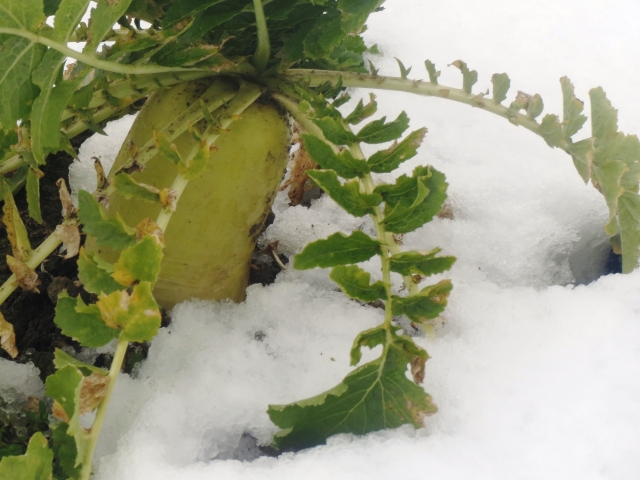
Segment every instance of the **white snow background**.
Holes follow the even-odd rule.
[[[452,101],[377,91],[380,114],[393,118],[404,108],[414,129],[425,125],[430,130],[418,156],[402,166],[397,175],[410,172],[417,164],[432,164],[447,175],[453,219],[438,219],[404,238],[406,249],[440,248],[459,259],[450,273],[454,287],[445,315],[446,323],[435,339],[415,339],[429,352],[424,387],[438,405],[439,413],[426,418],[423,430],[409,427],[362,436],[340,435],[329,439],[328,445],[274,458],[256,456],[246,433],[266,444],[276,430],[266,415],[267,405],[297,401],[335,386],[349,370],[348,353],[355,334],[382,321],[381,311],[349,300],[328,280],[328,270],[283,271],[271,287],[252,286],[243,305],[192,300],[174,308],[172,326],[160,331],[136,377],[120,376],[96,454],[96,480],[325,479],[366,480],[533,479],[639,479],[640,471],[640,273],[603,276],[607,246],[603,226],[608,215],[603,197],[580,179],[569,156],[546,145],[542,139],[493,115]],[[621,131],[640,134],[640,94],[636,82],[640,66],[640,3],[633,1],[568,0],[470,1],[387,0],[384,12],[370,16],[367,43],[377,43],[383,55],[370,57],[382,74],[398,75],[394,55],[413,68],[409,78],[426,78],[423,62],[429,57],[442,72],[441,84],[462,86],[461,74],[448,63],[461,58],[480,73],[474,92],[486,91],[493,73],[508,72],[512,87],[506,103],[519,91],[542,94],[546,113],[562,113],[559,77],[568,75],[589,112],[588,88],[602,86],[618,111]],[[306,243],[337,231],[370,230],[370,225],[341,211],[325,196],[310,207],[288,207],[285,191],[275,201],[276,220],[262,240],[276,241],[287,256],[300,251]],[[81,157],[114,158],[131,119],[108,127],[111,137],[94,136],[82,146]],[[1,364],[4,384],[18,373]],[[377,275],[373,261],[363,267]],[[590,134],[588,122],[580,136]],[[362,361],[376,357],[373,350]]]

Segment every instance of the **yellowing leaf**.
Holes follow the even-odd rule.
[[[62,240],[63,244],[66,248],[66,253],[62,258],[68,259],[77,255],[80,247],[80,233],[78,227],[75,225],[61,224],[56,227],[55,233]]]
[[[15,334],[14,330],[13,325],[6,321],[1,312],[0,315],[0,347],[6,351],[13,359],[18,355],[18,351],[15,344]]]
[[[89,413],[98,407],[105,396],[109,382],[108,376],[93,373],[90,375],[83,378],[81,387],[80,398],[80,404],[79,408],[81,416],[82,415]]]
[[[27,232],[20,216],[11,192],[9,190],[4,198],[3,214],[3,222],[6,228],[8,238],[12,248],[13,256],[20,260],[26,261],[31,253],[31,247],[29,241]]]
[[[139,242],[144,236],[151,235],[155,236],[163,247],[165,246],[164,239],[164,233],[162,229],[150,218],[146,218],[139,223],[135,228],[136,234],[136,240]]]
[[[7,263],[10,269],[16,277],[18,283],[23,289],[39,293],[39,290],[36,288],[40,283],[38,276],[26,263],[11,256],[7,255],[6,257]]]

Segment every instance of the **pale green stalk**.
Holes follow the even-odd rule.
[[[211,70],[176,67],[169,67],[158,65],[128,65],[99,59],[92,55],[79,52],[68,47],[65,43],[61,43],[25,30],[5,27],[0,27],[0,34],[16,35],[46,46],[63,54],[64,56],[69,57],[92,67],[111,72],[134,75],[164,73],[169,72],[179,72],[196,71],[207,72]]]
[[[266,69],[270,56],[270,43],[266,20],[262,3],[262,0],[253,0],[257,31],[258,41],[256,51],[253,57],[253,63],[258,72],[262,72]]]
[[[105,395],[97,410],[96,416],[90,431],[85,457],[82,461],[82,468],[80,480],[89,480],[92,472],[92,460],[97,443],[100,431],[107,413],[107,409],[118,377],[121,370],[128,346],[128,342],[124,340],[119,340],[116,348],[108,375],[108,382]]]
[[[534,119],[526,115],[509,111],[508,107],[496,102],[489,98],[485,98],[482,94],[468,93],[461,89],[431,83],[427,81],[405,79],[401,78],[343,72],[297,69],[290,69],[281,76],[292,81],[308,80],[312,87],[327,81],[335,83],[341,78],[343,87],[352,87],[398,91],[441,98],[458,102],[487,111],[507,119],[515,125],[520,125],[538,135],[542,136],[539,123]],[[565,139],[559,147],[569,153],[570,145]]]

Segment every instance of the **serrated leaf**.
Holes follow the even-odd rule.
[[[320,118],[314,118],[313,122],[322,130],[323,134],[327,140],[335,145],[350,145],[356,141],[356,136],[351,132],[346,130],[340,119],[327,116]]]
[[[425,63],[425,67],[428,73],[430,81],[430,83],[438,85],[438,77],[440,76],[440,72],[436,71],[436,67],[435,66],[430,60],[427,60],[423,63]]]
[[[510,79],[506,73],[497,73],[493,75],[491,79],[493,87],[493,101],[499,104],[506,99],[508,91],[510,87]]]
[[[618,130],[617,115],[617,110],[613,108],[604,91],[600,86],[589,91],[591,111],[592,136],[596,138],[596,147],[600,148],[600,143],[616,135]]]
[[[443,257],[435,257],[442,250],[437,248],[430,251],[421,252],[417,251],[411,251],[394,254],[390,259],[390,270],[405,276],[416,274],[427,276],[434,275],[449,270],[457,258],[451,256]]]
[[[109,217],[103,207],[88,192],[81,190],[78,194],[78,199],[79,205],[78,216],[83,225],[83,229],[84,233],[94,236],[98,244],[119,250],[135,243],[135,232],[131,227],[127,226],[118,214],[114,217]]]
[[[565,138],[562,126],[559,121],[557,115],[553,114],[548,114],[544,116],[540,125],[540,134],[547,144],[551,147],[561,147],[565,142]]]
[[[379,345],[384,345],[387,341],[387,329],[382,325],[370,329],[359,333],[352,346],[350,353],[350,365],[355,366],[359,363],[362,357],[362,353],[361,349],[365,347],[372,349]]]
[[[391,301],[393,315],[405,315],[412,320],[416,322],[422,322],[426,320],[435,318],[442,313],[447,304],[447,299],[452,288],[451,280],[442,280],[436,284],[424,288],[418,294],[402,297],[393,295]]]
[[[67,365],[48,377],[45,384],[45,394],[56,402],[62,410],[54,411],[54,415],[59,419],[65,422],[69,423],[74,416],[78,416],[79,409],[81,384],[84,377],[78,368],[72,365]]]
[[[13,256],[19,260],[26,261],[31,254],[31,247],[26,228],[20,216],[11,191],[7,188],[7,192],[4,196],[3,217],[3,223],[6,229],[7,235],[12,248]]]
[[[371,122],[363,127],[357,134],[357,141],[372,144],[382,143],[400,138],[409,125],[409,119],[406,113],[403,110],[394,121],[385,124],[386,117]]]
[[[185,18],[190,16],[192,17],[212,6],[224,2],[225,0],[186,0],[179,2],[175,2],[170,5],[169,9],[162,20],[163,27],[168,27]]]
[[[111,275],[114,270],[114,266],[101,260],[97,254],[91,254],[81,247],[77,263],[78,267],[78,276],[82,283],[85,290],[95,294],[104,293],[109,294],[122,288],[122,285],[115,281]]]
[[[385,208],[385,216],[383,222],[387,231],[394,233],[408,233],[420,227],[431,220],[440,210],[447,196],[446,191],[448,186],[444,175],[431,167],[417,167],[414,171],[412,177],[403,176],[399,177],[395,184],[376,187],[375,192],[381,194],[387,204]]]
[[[120,332],[118,329],[107,326],[101,317],[99,309],[94,305],[85,305],[80,297],[72,298],[64,291],[59,295],[56,307],[56,313],[54,321],[61,330],[63,334],[73,338],[82,345],[88,347],[100,347],[105,345],[118,336]]]
[[[408,78],[408,75],[411,71],[412,67],[406,68],[402,62],[397,58],[395,58],[395,59],[398,64],[400,70],[401,78],[404,79]]]
[[[12,128],[19,119],[28,119],[33,101],[38,96],[38,88],[32,83],[31,72],[37,67],[46,51],[46,47],[25,38],[0,34],[0,89],[0,123],[6,128]],[[43,5],[41,0],[5,0],[0,3],[0,27],[5,27],[25,30],[35,33],[45,20],[43,12]]]
[[[591,171],[593,162],[594,148],[594,138],[588,138],[572,144],[570,146],[570,152],[575,167],[586,185],[591,176]]]
[[[30,439],[25,455],[15,456],[5,456],[0,462],[0,478],[8,480],[50,480],[52,475],[53,452],[49,449],[47,441],[42,432],[36,432]]]
[[[309,170],[307,173],[310,178],[347,212],[358,217],[374,213],[373,209],[382,203],[382,197],[377,194],[368,194],[360,192],[360,183],[357,179],[341,185],[336,174],[333,170]]]
[[[121,252],[120,257],[114,266],[114,272],[111,274],[112,278],[122,285],[129,286],[136,281],[155,283],[159,274],[161,262],[163,255],[163,248],[157,236],[153,235],[146,235],[139,242],[125,249]]]
[[[103,319],[106,324],[122,328],[120,339],[132,342],[140,342],[151,341],[157,333],[161,323],[161,315],[157,304],[151,292],[152,288],[150,282],[142,282],[134,287],[131,296],[125,291],[116,291],[109,295],[101,294],[96,305]]]
[[[460,60],[456,60],[450,65],[454,66],[460,70],[463,76],[463,90],[467,93],[471,93],[473,85],[477,82],[478,78],[478,74],[476,70],[469,70],[469,69],[466,63]]]
[[[372,93],[370,93],[370,100],[365,106],[363,103],[363,99],[360,100],[355,108],[345,119],[346,122],[354,125],[359,123],[365,119],[373,115],[377,110],[377,104],[375,95]]]
[[[580,113],[583,111],[584,106],[583,102],[576,98],[574,92],[574,87],[570,80],[566,77],[562,77],[560,80],[563,97],[563,127],[565,138],[569,138],[579,131],[588,118]]]
[[[302,270],[318,267],[323,268],[358,263],[364,261],[381,252],[380,245],[378,241],[372,239],[361,231],[357,231],[349,236],[347,236],[339,232],[334,234],[323,240],[319,240],[306,245],[302,252],[296,255],[294,262],[294,268]]]
[[[132,2],[129,0],[98,0],[96,8],[92,9],[88,30],[88,40],[83,50],[84,53],[92,53],[97,49],[104,38],[114,25],[125,13]]]
[[[387,300],[387,295],[385,286],[382,281],[378,281],[372,284],[370,282],[370,274],[355,265],[349,266],[341,266],[333,267],[330,278],[339,285],[343,292],[350,297],[366,302],[372,302],[379,299]]]
[[[527,107],[527,116],[532,119],[536,119],[542,112],[544,108],[544,104],[542,99],[539,94],[535,94],[530,99],[529,103]]]
[[[27,199],[29,216],[38,223],[42,225],[42,218],[40,204],[40,197],[39,176],[34,170],[30,168],[27,175],[26,186]]]
[[[593,166],[592,171],[598,182],[599,187],[606,200],[609,210],[609,221],[605,227],[605,231],[611,236],[617,233],[618,227],[616,220],[618,201],[619,197],[624,193],[624,189],[620,185],[620,181],[627,168],[624,162],[617,160],[612,160]]]
[[[64,423],[60,423],[53,429],[52,440],[52,448],[54,455],[54,461],[53,470],[54,478],[68,478],[70,479],[79,478],[81,468],[75,466],[77,455],[77,449],[74,437],[68,434],[68,424]]]
[[[311,447],[324,443],[328,437],[340,433],[355,433],[360,435],[379,430],[398,427],[405,424],[421,427],[425,416],[435,413],[436,407],[432,404],[430,396],[420,387],[406,378],[407,366],[419,358],[427,359],[426,352],[415,345],[411,340],[389,333],[392,341],[385,346],[381,357],[358,368],[349,374],[338,386],[313,398],[287,405],[270,406],[268,412],[271,420],[283,430],[274,436],[273,445],[277,448],[282,449]]]
[[[125,173],[120,173],[115,176],[114,185],[117,191],[123,195],[126,199],[137,198],[147,201],[156,203],[160,202],[159,190],[155,187],[144,184],[141,184],[137,182],[129,175]]]
[[[361,27],[365,22],[370,13],[374,11],[379,6],[380,2],[379,0],[360,0],[356,1],[350,0],[338,0],[338,8],[342,14],[341,23],[343,30],[347,33],[358,33]],[[316,1],[315,3],[321,3]]]
[[[371,172],[380,173],[384,173],[391,172],[397,168],[403,162],[412,158],[417,154],[417,150],[420,146],[427,132],[427,128],[422,128],[409,134],[399,143],[395,143],[387,149],[379,151],[369,157],[368,164]]]
[[[81,371],[85,377],[93,373],[104,376],[108,375],[108,371],[98,367],[84,363],[68,354],[59,348],[56,348],[54,354],[54,365],[58,370],[70,365],[75,367]]]
[[[311,156],[312,160],[325,169],[330,169],[335,171],[340,176],[347,179],[351,179],[359,176],[363,176],[370,171],[366,160],[355,159],[347,149],[337,155],[330,146],[320,139],[312,135],[304,134],[300,137],[302,137],[306,151]]]

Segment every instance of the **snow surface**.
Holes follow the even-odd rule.
[[[608,215],[602,196],[590,186],[584,186],[567,154],[549,149],[541,139],[490,114],[448,101],[377,91],[380,113],[394,118],[404,108],[415,127],[428,126],[427,139],[418,156],[403,166],[399,173],[409,172],[418,164],[432,164],[447,175],[453,219],[439,219],[404,238],[407,249],[441,247],[459,259],[450,273],[454,287],[445,316],[447,321],[435,339],[416,339],[430,353],[424,386],[439,406],[439,412],[425,420],[425,429],[402,428],[361,437],[342,435],[331,438],[327,445],[277,458],[258,457],[250,436],[265,444],[276,430],[265,413],[267,405],[300,400],[336,385],[348,371],[348,351],[355,334],[382,321],[381,311],[346,299],[330,281],[326,270],[283,271],[273,286],[251,286],[244,304],[192,301],[176,306],[171,327],[160,331],[136,377],[121,376],[98,447],[96,480],[377,479],[637,479],[640,474],[640,274],[599,276],[604,270],[607,240],[602,228]],[[490,86],[491,73],[507,71],[512,79],[511,99],[517,90],[541,94],[550,113],[561,112],[560,76],[567,75],[575,84],[578,97],[588,101],[588,88],[601,84],[620,113],[620,129],[640,133],[640,119],[633,110],[640,102],[634,75],[640,66],[640,4],[631,1],[567,0],[514,2],[505,0],[429,2],[417,0],[387,0],[385,13],[372,15],[366,40],[377,44],[384,55],[370,57],[383,74],[397,74],[394,55],[413,68],[410,78],[425,78],[422,62],[429,57],[442,71],[442,84],[461,85],[460,72],[446,64],[460,58],[479,71],[478,92]],[[278,240],[281,251],[292,255],[310,241],[337,231],[370,230],[370,223],[341,212],[329,198],[318,199],[310,209],[286,206],[285,191],[275,201],[276,220],[262,241]],[[125,128],[114,126],[113,138],[98,137],[85,143],[81,156],[115,156]],[[378,275],[374,260],[364,267]]]

